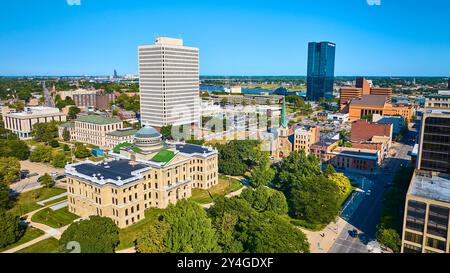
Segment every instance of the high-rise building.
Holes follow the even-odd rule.
[[[357,88],[361,88],[362,90],[363,95],[369,95],[371,90],[371,88],[370,84],[368,80],[362,77],[357,77],[355,81],[355,87]]]
[[[336,44],[329,42],[310,42],[308,46],[308,58],[307,81],[307,100],[318,100],[321,98],[332,98],[333,96],[334,75],[335,59],[335,54]]]
[[[114,70],[114,75],[113,76],[114,78],[118,78],[118,74],[116,70]]]
[[[438,172],[450,173],[450,117],[448,109],[434,109],[432,110],[426,110],[424,114],[420,139],[418,159],[418,168],[424,170]]]
[[[448,80],[448,87],[447,87],[449,91],[450,89],[450,77]]]
[[[159,128],[169,125],[175,125],[198,124],[200,119],[199,108],[199,52],[198,48],[184,46],[182,39],[169,38],[165,37],[157,37],[154,45],[147,45],[139,46],[139,73],[141,97],[141,120],[142,124],[149,125]]]
[[[404,253],[450,253],[450,234],[449,230],[450,208],[450,144],[450,114],[448,102],[450,97],[442,95],[438,96],[435,95],[428,98],[426,104],[425,111],[422,120],[422,124],[417,164],[417,168],[411,181],[406,197],[401,250]]]

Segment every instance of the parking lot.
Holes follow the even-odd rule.
[[[38,181],[39,177],[47,173],[51,175],[55,173],[55,176],[62,175],[64,174],[64,169],[55,168],[50,165],[39,163],[33,163],[27,160],[27,161],[20,161],[21,167],[21,171],[28,175],[28,177],[21,180],[10,185],[11,189],[17,192],[25,192],[33,190],[42,187]]]

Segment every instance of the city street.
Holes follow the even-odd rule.
[[[371,194],[362,193],[358,193],[362,199],[358,204],[356,208],[352,208],[350,204],[343,212],[348,223],[336,240],[329,253],[368,253],[373,251],[369,244],[375,240],[376,228],[379,222],[383,206],[383,197],[388,185],[392,180],[396,170],[402,166],[407,166],[411,160],[409,154],[412,150],[415,142],[417,129],[413,128],[401,143],[394,143],[393,148],[396,152],[396,156],[386,158],[380,174],[372,176],[366,175],[366,179],[373,181],[365,191],[371,189]],[[358,230],[358,236],[350,236],[353,230]],[[346,213],[348,209],[352,209],[351,213]]]

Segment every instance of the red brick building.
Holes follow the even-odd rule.
[[[366,120],[358,120],[352,123],[351,133],[352,131],[351,138],[351,142],[359,142],[372,141],[375,136],[381,137],[379,136],[390,137],[392,140],[393,128],[393,124],[386,124],[370,123]]]

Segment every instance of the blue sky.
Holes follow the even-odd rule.
[[[0,32],[0,75],[111,75],[116,68],[120,74],[137,73],[137,45],[153,43],[155,35],[182,37],[186,45],[200,47],[200,66],[202,75],[306,75],[307,43],[311,41],[331,41],[337,43],[336,75],[387,76],[450,76],[450,21],[448,17],[450,1],[446,0],[421,1],[417,0],[381,0],[381,5],[368,5],[367,0],[198,0],[81,0],[81,5],[67,5],[68,0],[16,0],[1,1]]]

